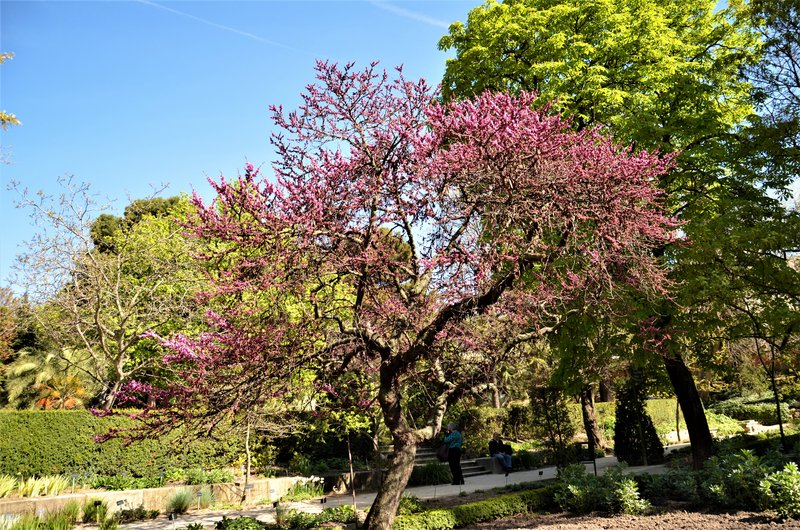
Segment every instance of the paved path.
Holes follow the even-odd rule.
[[[405,490],[405,495],[414,496],[422,500],[456,496],[463,492],[472,492],[500,488],[514,483],[533,482],[555,478],[556,474],[556,467],[547,467],[538,470],[518,471],[505,476],[501,474],[491,474],[468,477],[465,484],[460,486],[447,485],[412,487]],[[249,506],[237,509],[221,510],[201,510],[178,516],[176,520],[170,521],[165,515],[153,520],[130,523],[120,525],[121,530],[182,530],[190,523],[201,523],[206,527],[211,527],[224,516],[230,517],[247,516],[266,522],[275,522],[275,508],[271,504]],[[352,493],[313,499],[305,502],[280,503],[284,508],[318,514],[323,508],[353,504]],[[356,502],[358,509],[363,510],[369,507],[377,494],[373,492],[357,493]],[[660,473],[665,471],[665,466],[641,466],[628,468],[630,473]],[[596,461],[598,473],[602,474],[604,470],[617,464],[617,460],[614,456],[601,458]],[[585,465],[589,471],[593,471],[593,467],[591,463]]]

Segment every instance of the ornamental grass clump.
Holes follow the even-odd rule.
[[[169,513],[180,514],[186,513],[190,507],[194,499],[194,495],[192,489],[181,489],[172,494],[167,501],[167,510]]]
[[[93,523],[100,524],[105,520],[108,513],[108,505],[102,499],[96,498],[89,498],[84,503],[82,507],[83,516],[81,520],[85,523]]]

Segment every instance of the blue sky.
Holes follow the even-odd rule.
[[[6,189],[12,179],[33,190],[57,191],[56,178],[67,174],[90,184],[96,193],[116,200],[117,214],[132,199],[150,196],[154,185],[169,184],[165,196],[196,190],[208,196],[207,176],[235,175],[248,160],[257,166],[271,161],[269,104],[296,107],[303,88],[313,80],[315,58],[364,64],[377,59],[386,69],[402,64],[408,78],[424,77],[434,85],[441,80],[447,55],[436,48],[449,23],[465,20],[469,10],[483,3],[479,0],[369,1],[154,1],[53,2],[0,0],[0,51],[15,53],[14,59],[0,66],[0,108],[17,116],[23,125],[1,132],[3,149],[10,153],[10,163],[1,165],[0,216],[0,286],[7,284],[14,257],[33,233],[26,213],[13,207],[17,196]]]

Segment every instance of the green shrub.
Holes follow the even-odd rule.
[[[766,477],[770,470],[757,455],[748,450],[741,450],[734,453],[721,455],[710,458],[706,463],[701,475],[700,494],[704,500],[716,506],[727,508],[753,509],[762,506],[762,500],[759,493],[759,483]]]
[[[315,514],[293,510],[289,511],[281,517],[280,527],[295,530],[300,530],[312,528],[317,528],[332,522],[346,524],[356,521],[356,515],[352,506],[346,505],[342,505],[331,508],[325,508],[320,514]],[[256,530],[248,528],[247,530]]]
[[[605,493],[602,489],[598,478],[593,475],[587,474],[585,467],[581,464],[573,464],[560,469],[558,473],[560,488],[554,497],[561,510],[577,513],[587,513],[601,509],[605,501]]]
[[[543,441],[546,446],[558,460],[557,464],[562,465],[569,463],[568,455],[565,451],[576,431],[573,423],[570,418],[569,410],[563,390],[549,387],[534,387],[529,390],[530,404],[534,435]]]
[[[119,439],[97,444],[94,440],[94,436],[106,433],[110,429],[126,429],[135,425],[133,420],[123,416],[97,417],[85,410],[65,411],[0,411],[0,474],[15,476],[19,474],[25,477],[61,474],[65,475],[89,473],[110,476],[126,473],[133,477],[156,477],[167,469],[178,467],[198,467],[202,465],[218,468],[228,466],[242,451],[242,441],[232,435],[218,440],[199,439],[184,443],[188,434],[180,429],[158,440],[147,440],[126,446]]]
[[[664,449],[653,423],[646,411],[644,388],[636,377],[631,377],[619,392],[617,397],[615,430],[614,435],[614,452],[618,459],[629,465],[656,464],[664,461]]]
[[[204,530],[204,527],[202,523],[194,522],[196,523],[191,523],[187,525],[186,530]]]
[[[444,484],[451,483],[453,479],[448,465],[434,462],[419,466],[414,466],[408,482],[409,487]]]
[[[560,490],[555,494],[555,500],[563,510],[579,513],[587,513],[595,511],[605,511],[611,513],[642,514],[650,508],[650,503],[640,497],[638,486],[634,479],[623,474],[621,466],[607,469],[605,474],[599,477],[587,473],[585,467],[579,463],[565,467],[559,471]]]
[[[234,474],[230,470],[224,469],[214,469],[207,472],[207,484],[215,484],[230,483],[234,481]]]
[[[83,515],[82,519],[84,523],[99,523],[105,520],[108,513],[108,505],[102,499],[94,498],[89,498],[83,503],[82,510]]]
[[[194,495],[192,489],[182,489],[173,493],[168,499],[166,507],[169,513],[182,514],[187,512],[191,505],[194,499]]]
[[[125,509],[118,512],[113,516],[119,523],[127,523],[144,520],[155,519],[159,514],[158,510],[147,510],[141,504],[139,507],[131,509]]]
[[[530,437],[532,433],[532,420],[530,408],[528,406],[515,404],[508,410],[507,417],[503,427],[502,434],[507,438],[517,440]]]
[[[786,464],[782,470],[771,474],[759,482],[759,489],[765,500],[766,504],[777,512],[780,517],[785,518],[800,518],[800,471],[796,463],[792,462]]]
[[[680,501],[688,501],[694,503],[699,502],[697,473],[684,468],[671,468],[667,473],[655,475],[644,473],[634,477],[638,484],[642,496],[650,500],[659,499],[666,499]]]
[[[392,526],[393,530],[448,530],[518,514],[547,510],[555,507],[554,496],[557,486],[548,486],[537,489],[505,495],[474,503],[470,503],[446,509],[429,510],[419,514],[409,515],[399,515]]]
[[[160,487],[163,482],[160,477],[131,477],[127,473],[114,476],[94,476],[91,481],[92,489],[103,489],[113,491],[153,488]]]
[[[215,530],[264,530],[264,524],[253,518],[244,516],[231,519],[224,515],[222,519],[215,524]]]
[[[398,508],[397,515],[409,515],[419,513],[425,510],[426,506],[423,501],[412,495],[402,495]]]
[[[728,416],[737,420],[755,420],[764,425],[773,425],[778,423],[778,418],[777,411],[773,396],[770,394],[763,394],[758,396],[742,397],[734,398],[717,403],[708,408],[714,412]],[[781,415],[784,422],[791,418],[789,407],[786,402],[780,403]]]
[[[512,460],[514,467],[521,467],[527,470],[542,467],[545,465],[545,451],[538,451],[522,450],[512,455]]]
[[[492,407],[468,407],[462,411],[458,417],[450,420],[459,425],[463,436],[464,452],[469,457],[476,457],[488,455],[488,443],[494,433],[502,431],[508,413],[507,409],[500,409]]]
[[[706,410],[705,414],[709,427],[716,430],[716,437],[726,437],[742,433],[743,432],[743,428],[740,422],[735,419],[723,414],[715,412],[711,410]]]
[[[233,474],[227,470],[219,469],[207,471],[200,468],[192,468],[185,470],[181,469],[175,470],[165,475],[170,482],[184,482],[189,485],[197,485],[221,483],[228,483],[233,481]]]

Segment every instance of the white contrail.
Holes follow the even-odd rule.
[[[409,10],[400,7],[381,0],[370,0],[369,3],[376,7],[404,17],[418,21],[428,25],[445,29],[449,28],[450,23],[440,20]]]
[[[216,23],[212,21],[181,11],[165,6],[150,0],[134,0],[140,3],[179,15],[219,29],[241,35],[266,44],[277,47],[293,51],[310,55],[315,55],[306,51],[275,41],[270,40],[251,33],[228,26]]]

